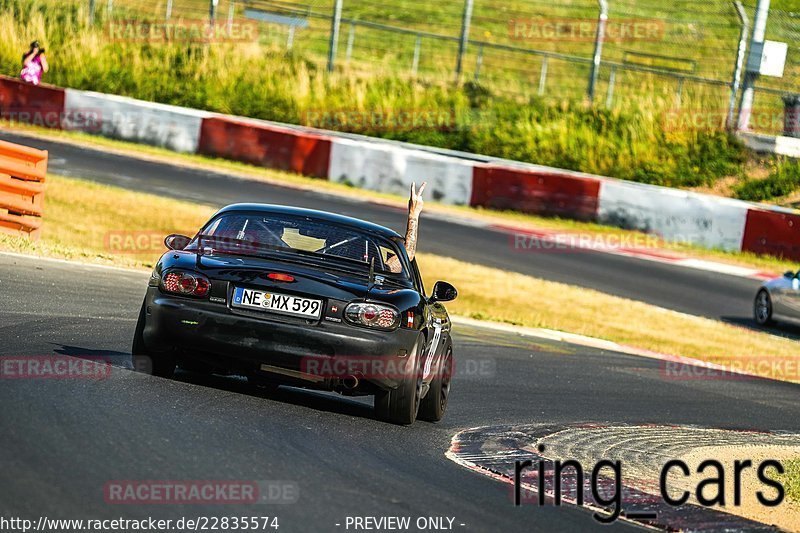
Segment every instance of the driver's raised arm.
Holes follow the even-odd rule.
[[[405,246],[409,260],[411,261],[415,258],[417,239],[418,233],[419,217],[424,203],[422,199],[422,193],[426,185],[425,181],[417,191],[414,183],[412,183],[410,196],[406,236],[405,239]],[[402,266],[398,257],[394,255],[390,255],[385,262],[389,272],[398,273],[402,271]]]
[[[417,192],[415,183],[412,183],[409,202],[407,227],[405,241],[405,247],[410,262],[414,259],[416,251],[418,235],[419,217],[423,207],[424,202],[422,198],[422,194],[427,183],[425,181],[420,187]]]

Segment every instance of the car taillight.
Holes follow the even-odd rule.
[[[286,282],[295,282],[295,277],[288,274],[278,273],[269,273],[267,276],[270,280]]]
[[[349,304],[345,310],[344,315],[345,319],[352,324],[381,329],[394,329],[399,325],[400,315],[397,310],[389,306],[373,303],[367,303],[359,302]]]
[[[198,297],[204,297],[208,295],[210,288],[210,282],[206,277],[199,274],[186,272],[177,272],[173,271],[165,274],[162,279],[162,288],[167,292]]]

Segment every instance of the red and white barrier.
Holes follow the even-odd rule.
[[[392,144],[374,143],[338,138],[333,140],[328,177],[331,181],[350,184],[360,188],[403,195],[407,193],[412,182],[420,183],[427,180],[430,197],[440,202],[457,205],[469,205],[472,193],[473,166],[471,162],[459,159],[402,147]]]
[[[741,250],[756,253],[783,257],[800,260],[800,212],[787,210],[750,208],[747,214],[747,218]]]
[[[600,178],[555,169],[521,168],[492,163],[486,164],[475,164],[473,176],[471,205],[504,210],[512,210],[541,215],[556,216],[580,220],[595,220],[597,215]]]
[[[198,153],[240,161],[256,165],[288,171],[314,177],[327,178],[331,151],[331,139],[325,135],[308,133],[262,121],[217,115],[203,120]]]
[[[139,101],[134,99],[49,86],[31,86],[12,78],[0,76],[0,115],[7,119],[54,128],[80,129],[110,137],[165,147],[176,151],[205,154],[335,181],[383,192],[405,194],[411,181],[428,181],[432,199],[445,203],[502,209],[591,221],[656,233],[668,239],[678,239],[713,248],[750,251],[800,260],[800,212],[713,196],[561,170],[435,149],[423,149],[408,144],[342,135],[334,133]],[[99,126],[81,123],[94,111],[101,120]]]
[[[796,158],[800,158],[800,139],[792,137],[767,135],[750,132],[742,132],[738,136],[748,148],[758,153],[775,154]]]
[[[111,138],[166,148],[177,152],[196,153],[199,145],[201,127],[204,119],[211,117],[210,113],[186,108],[137,100],[130,98],[93,92],[66,89],[64,105],[64,114],[63,129],[83,131]]]
[[[0,117],[10,121],[37,125],[50,128],[60,129],[64,113],[65,90],[60,88],[46,85],[34,86],[9,77],[0,76]]]
[[[599,195],[598,221],[604,224],[656,234],[666,239],[711,248],[726,250],[741,250],[749,204],[742,201],[690,192],[682,190],[604,178]]]

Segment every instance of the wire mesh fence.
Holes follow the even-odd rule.
[[[784,98],[800,92],[800,47],[800,5],[797,12],[781,9],[770,9],[766,30],[766,40],[788,43],[786,62],[782,76],[760,76],[756,83],[750,122],[752,130],[775,133],[785,129]],[[755,0],[747,0],[751,8],[755,10]]]
[[[490,0],[463,0],[433,3],[420,0],[318,0],[81,0],[109,21],[140,20],[163,21],[212,21],[219,32],[250,23],[261,46],[292,50],[311,61],[345,72],[394,75],[432,81],[452,80],[473,81],[497,92],[523,98],[536,97],[553,100],[591,99],[595,105],[652,107],[664,110],[680,110],[678,120],[703,121],[712,127],[730,122],[731,107],[739,104],[739,81],[751,35],[757,0],[662,1],[658,0],[560,0],[549,1],[511,0],[501,3]],[[765,39],[788,43],[788,53],[783,77],[761,76],[755,79],[750,129],[779,134],[783,128],[783,98],[798,91],[800,71],[800,13],[785,8],[792,3],[784,2],[769,12]],[[334,24],[336,3],[341,2],[338,24]]]

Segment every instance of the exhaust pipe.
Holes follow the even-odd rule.
[[[353,390],[357,388],[359,384],[359,379],[354,375],[349,375],[342,379],[342,384],[346,390]]]

